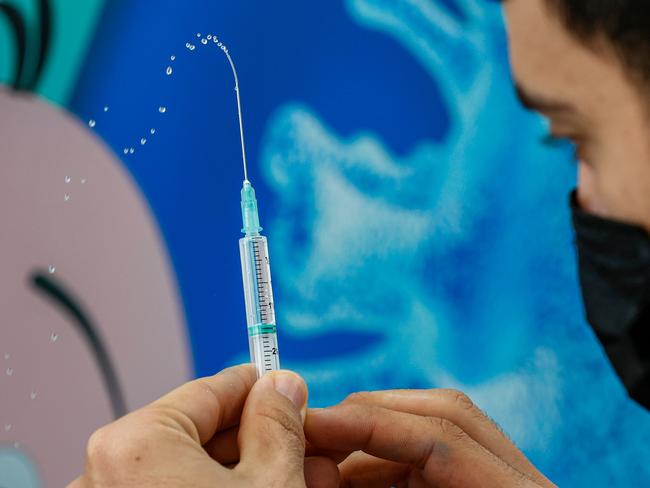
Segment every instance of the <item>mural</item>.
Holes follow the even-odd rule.
[[[306,377],[313,407],[336,403],[355,390],[448,387],[465,390],[522,447],[540,469],[561,486],[644,486],[650,479],[650,417],[628,399],[582,316],[567,202],[576,174],[567,148],[544,146],[545,123],[520,109],[512,91],[501,12],[494,2],[471,0],[208,1],[172,2],[114,0],[106,5],[74,91],[68,108],[79,120],[34,98],[0,92],[1,112],[17,115],[2,119],[3,161],[0,174],[14,185],[2,194],[2,221],[18,230],[0,235],[5,252],[0,353],[5,355],[0,377],[0,484],[4,486],[59,486],[79,470],[87,433],[120,411],[138,406],[191,375],[186,364],[193,360],[194,375],[205,375],[248,358],[238,249],[241,175],[236,107],[228,62],[206,38],[216,34],[227,43],[239,70],[252,181],[256,187],[265,234],[269,236],[282,363]],[[42,409],[57,413],[69,447],[47,457],[52,422]],[[84,318],[97,330],[114,371],[108,372],[84,327]],[[68,390],[76,385],[83,391],[84,403]]]
[[[498,11],[474,1],[457,2],[456,14],[431,1],[348,0],[348,13],[363,27],[380,31],[403,45],[442,89],[449,113],[449,129],[441,141],[421,140],[404,154],[394,154],[378,136],[368,132],[344,138],[320,119],[317,108],[301,105],[284,105],[271,121],[264,149],[264,172],[280,204],[269,234],[275,238],[275,281],[284,291],[278,318],[286,333],[314,341],[311,357],[291,364],[308,378],[313,397],[326,404],[340,400],[344,391],[393,387],[455,387],[467,392],[555,479],[568,486],[601,485],[604,473],[617,485],[625,475],[647,480],[650,473],[646,467],[632,476],[627,469],[650,454],[644,444],[650,431],[649,418],[628,402],[581,319],[564,198],[574,168],[552,161],[569,159],[539,144],[544,124],[520,112],[513,102],[503,51],[502,23]],[[319,354],[318,350],[351,330],[373,338],[344,354]],[[596,458],[609,465],[610,474],[592,467]],[[615,452],[602,448],[618,438]],[[582,469],[568,468],[586,462]]]
[[[86,440],[94,430],[129,411],[153,400],[191,377],[191,360],[187,346],[186,329],[176,280],[156,223],[138,187],[112,151],[91,130],[92,123],[81,123],[75,116],[30,92],[40,86],[41,70],[46,67],[48,49],[43,47],[23,53],[24,64],[11,72],[12,87],[0,87],[0,178],[3,182],[0,197],[0,311],[0,487],[9,488],[62,487],[83,470]],[[47,15],[42,15],[41,39],[49,30]],[[26,66],[43,67],[34,72]]]

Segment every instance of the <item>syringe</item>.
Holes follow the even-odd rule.
[[[245,179],[241,193],[241,201],[244,237],[240,239],[240,252],[251,362],[256,365],[258,378],[271,371],[280,369],[279,355],[273,297],[267,238],[259,234],[262,229],[259,224],[258,211],[255,192],[249,181]]]
[[[279,355],[268,249],[268,240],[260,234],[262,228],[259,223],[258,208],[255,192],[248,178],[240,93],[237,71],[227,48],[213,36],[226,56],[231,66],[235,81],[244,174],[244,180],[241,192],[241,205],[243,224],[242,231],[245,235],[239,242],[249,344],[251,362],[255,364],[258,378],[269,372],[280,369]]]

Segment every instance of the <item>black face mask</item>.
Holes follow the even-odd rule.
[[[605,349],[613,365],[631,396],[645,407],[650,409],[650,235],[642,228],[620,222],[604,219],[581,211],[574,191],[571,196],[571,204],[578,256],[580,280],[587,318]]]

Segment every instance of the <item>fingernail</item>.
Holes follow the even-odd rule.
[[[301,415],[304,419],[306,412],[307,390],[304,382],[298,375],[291,373],[276,373],[274,376],[274,384],[275,390],[290,400],[297,408],[301,410]]]

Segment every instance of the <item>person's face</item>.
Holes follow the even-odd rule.
[[[512,69],[520,96],[525,105],[547,117],[552,122],[552,135],[570,139],[576,144],[579,176],[578,199],[584,210],[605,217],[640,225],[650,231],[650,87],[644,97],[641,88],[626,75],[626,69],[605,44],[599,49],[587,47],[574,38],[555,13],[546,6],[547,0],[506,0],[504,4],[508,27]]]

